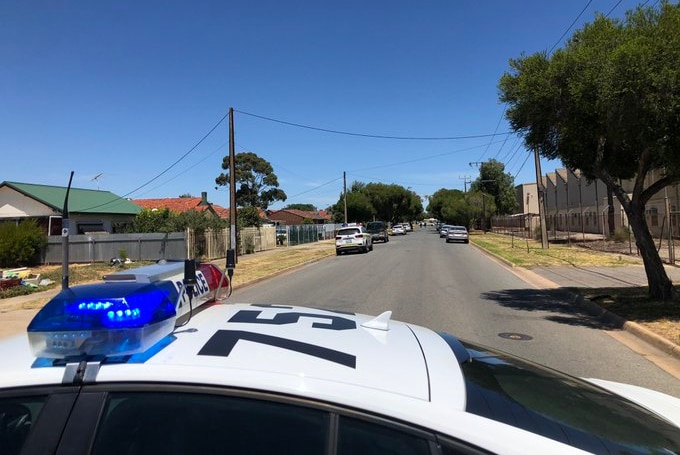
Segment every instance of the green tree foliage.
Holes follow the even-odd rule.
[[[125,227],[125,232],[132,233],[159,233],[180,232],[188,228],[203,230],[208,228],[217,229],[221,229],[227,227],[227,221],[218,217],[209,212],[192,210],[179,214],[171,212],[167,209],[158,210],[142,209],[135,217],[132,222]]]
[[[600,16],[573,35],[564,48],[550,56],[542,52],[510,61],[511,71],[503,75],[499,83],[500,99],[508,104],[507,117],[513,129],[523,135],[526,146],[549,158],[559,158],[571,170],[579,169],[589,180],[600,179],[610,188],[625,210],[643,260],[648,280],[650,297],[665,300],[678,297],[666,273],[645,220],[645,206],[652,196],[668,185],[680,182],[680,52],[680,5],[662,1],[659,7],[638,8],[627,13],[623,21]],[[625,190],[620,181],[633,179],[632,193]]]
[[[287,197],[284,191],[278,188],[278,180],[270,163],[253,152],[242,152],[235,155],[235,164],[236,202],[238,207],[258,207],[266,210],[273,201],[285,201]],[[220,186],[228,186],[230,181],[229,164],[229,156],[224,156],[222,166],[226,172],[221,173],[215,180],[216,184]]]
[[[478,178],[471,183],[471,192],[479,191],[493,196],[495,209],[494,214],[505,215],[515,213],[519,205],[516,196],[514,177],[508,173],[504,173],[505,165],[497,160],[492,159],[481,164]]]
[[[430,215],[447,224],[462,225],[469,228],[473,226],[475,220],[481,220],[486,212],[486,219],[495,211],[495,207],[492,196],[488,195],[484,195],[480,192],[471,192],[465,193],[459,190],[453,189],[439,189],[430,197],[427,209]]]
[[[445,189],[443,188],[438,190],[430,196],[427,210],[431,215],[433,217],[447,224],[452,224],[452,220],[447,220],[443,213],[443,207],[446,201],[464,200],[464,194],[462,191],[453,189]]]
[[[284,209],[298,210],[307,211],[317,211],[317,208],[312,204],[303,204],[297,203],[299,204],[290,204],[284,207]]]
[[[260,217],[258,208],[250,206],[251,207],[243,207],[238,210],[237,217],[237,228],[240,229],[244,227],[249,227],[254,226],[258,227],[262,225],[262,220]]]
[[[394,184],[388,185],[380,183],[368,183],[363,190],[374,209],[374,214],[377,219],[388,221],[393,223],[401,221],[420,219],[423,211],[422,202],[414,192],[399,185]]]
[[[46,236],[38,225],[34,220],[28,220],[17,224],[8,222],[0,224],[0,267],[14,267],[35,265],[39,262],[41,249],[46,246],[47,240]]]
[[[347,193],[348,222],[364,222],[377,219],[394,223],[407,220],[413,220],[422,218],[423,211],[422,202],[416,193],[401,186],[392,184],[373,183],[353,182]],[[344,198],[341,194],[337,203],[330,208],[336,222],[344,222]]]

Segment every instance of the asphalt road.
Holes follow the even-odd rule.
[[[572,304],[573,296],[565,290],[531,285],[507,267],[471,245],[445,243],[432,228],[392,238],[388,244],[377,243],[369,254],[347,254],[330,258],[295,271],[235,291],[229,301],[236,302],[293,304],[377,315],[387,310],[393,311],[393,318],[452,333],[461,338],[503,350],[580,377],[594,377],[644,386],[680,397],[680,381],[609,335],[617,331],[585,313],[577,311]]]

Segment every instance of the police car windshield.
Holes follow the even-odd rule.
[[[467,411],[476,414],[539,434],[593,453],[612,454],[680,453],[680,436],[673,425],[635,404],[589,383],[511,356],[462,341],[471,358],[461,363],[466,385]],[[453,350],[457,348],[450,340],[444,337]]]

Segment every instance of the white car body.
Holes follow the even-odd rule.
[[[392,234],[395,235],[404,235],[407,233],[402,225],[395,225],[391,228],[392,230]]]
[[[367,253],[373,249],[372,235],[362,226],[348,226],[338,230],[335,237],[335,242],[336,254],[338,255],[345,252],[356,251]]]

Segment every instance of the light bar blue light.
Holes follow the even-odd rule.
[[[119,356],[143,352],[173,331],[176,315],[175,306],[178,294],[171,282],[164,281],[153,283],[121,282],[79,286],[62,291],[49,302],[36,316],[27,328],[32,351],[37,357],[62,358],[73,356]]]

